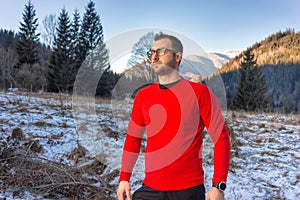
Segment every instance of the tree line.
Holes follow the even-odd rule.
[[[103,26],[99,15],[96,10],[94,1],[89,1],[86,6],[82,18],[77,8],[74,12],[71,18],[65,8],[62,8],[58,17],[51,15],[46,16],[42,23],[43,27],[41,33],[38,33],[38,20],[34,6],[29,0],[24,9],[18,32],[4,30],[0,30],[0,84],[3,90],[10,88],[23,88],[30,91],[39,91],[73,93],[74,84],[77,76],[90,75],[96,74],[101,75],[101,79],[96,82],[97,85],[96,94],[103,97],[109,97],[114,84],[115,84],[120,76],[112,72],[110,67],[108,50],[104,42]],[[78,74],[78,71],[83,63],[87,63],[86,59],[90,59],[97,51],[97,58],[98,62],[93,65],[85,65],[90,74]],[[42,37],[43,43],[39,41]]]
[[[122,75],[113,73],[110,68],[109,53],[104,42],[103,28],[100,17],[95,8],[95,4],[92,0],[88,2],[82,19],[78,10],[74,11],[71,18],[65,8],[61,9],[58,17],[51,15],[46,16],[42,23],[43,27],[41,33],[37,32],[39,24],[33,4],[29,1],[25,6],[23,13],[23,20],[20,24],[20,30],[16,34],[12,31],[0,30],[0,86],[3,90],[13,87],[24,88],[31,91],[41,91],[70,93],[74,92],[74,85],[82,93],[92,93],[94,89],[97,95],[110,98],[113,88]],[[300,32],[296,33],[292,28],[274,34],[255,44],[223,66],[217,73],[209,77],[204,82],[216,75],[221,75],[226,89],[227,105],[228,109],[255,111],[300,112],[300,74],[299,70],[300,56]],[[122,85],[118,85],[119,91],[126,96],[123,92],[130,91],[139,83],[147,84],[156,80],[154,74],[151,73],[150,65],[145,61],[147,48],[151,45],[154,33],[148,33],[139,40],[133,47],[132,56],[128,63],[128,67]],[[76,83],[77,79],[84,80]],[[39,42],[41,37],[44,43]]]
[[[300,32],[295,32],[294,29],[289,28],[285,31],[280,31],[271,35],[267,37],[263,40],[252,45],[249,49],[255,54],[257,61],[258,66],[269,65],[275,65],[273,66],[280,65],[290,63],[295,64],[300,63],[300,47],[299,49],[300,41]],[[227,63],[219,70],[218,70],[216,74],[220,74],[230,72],[238,69],[240,62],[244,54],[240,54],[233,58]]]
[[[255,109],[248,109],[253,105],[257,104],[260,111],[267,111],[285,113],[300,113],[300,51],[299,47],[300,43],[300,32],[296,33],[293,29],[287,29],[286,31],[273,34],[262,41],[255,44],[223,66],[214,76],[220,75],[222,78],[226,89],[227,103],[227,107],[230,109],[237,109],[255,111]],[[245,56],[248,57],[248,65],[252,65],[253,70],[250,72],[245,71]],[[261,91],[262,96],[257,94],[254,92],[250,92],[253,88],[257,88],[257,91]],[[250,64],[251,57],[250,54],[252,54],[252,64]],[[252,83],[245,86],[250,81],[248,80],[252,80]],[[250,98],[252,101],[251,105],[248,103]],[[260,99],[263,95],[267,98]]]
[[[279,65],[265,65],[259,67],[264,75],[267,89],[266,96],[269,102],[269,111],[273,112],[286,113],[300,113],[300,64],[283,64]],[[231,72],[221,74],[226,90],[227,102],[227,106],[230,110],[234,108],[233,101],[237,88],[238,76],[239,70],[229,71]]]

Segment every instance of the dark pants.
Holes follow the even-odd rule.
[[[167,191],[161,191],[155,190],[143,184],[142,187],[137,190],[133,193],[133,200],[205,200],[205,189],[203,184],[187,189],[183,190]]]

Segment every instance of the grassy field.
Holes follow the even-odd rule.
[[[114,102],[107,100],[97,100],[82,99],[75,101],[69,95],[49,94],[26,94],[0,93],[0,161],[0,198],[13,199],[116,199],[115,194],[119,171],[122,148],[129,118],[131,102]],[[231,134],[232,155],[230,172],[228,178],[228,188],[225,193],[226,199],[292,199],[300,199],[300,115],[264,114],[246,113],[223,111]],[[213,148],[207,133],[204,138],[203,158],[206,177],[206,188],[209,189],[213,170],[212,166]],[[132,179],[132,190],[136,189],[140,184],[143,178],[143,155],[141,155],[137,163]]]

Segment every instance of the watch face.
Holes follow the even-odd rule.
[[[226,189],[226,183],[222,182],[220,182],[219,184],[219,188],[222,192],[223,191]]]

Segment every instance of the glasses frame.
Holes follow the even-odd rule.
[[[176,53],[179,53],[174,50],[166,48],[159,48],[155,50],[151,49],[148,51],[147,50],[147,55],[150,60],[151,60],[154,53],[155,53],[156,56],[161,56],[165,55],[166,51],[173,52],[174,55],[176,55]]]

